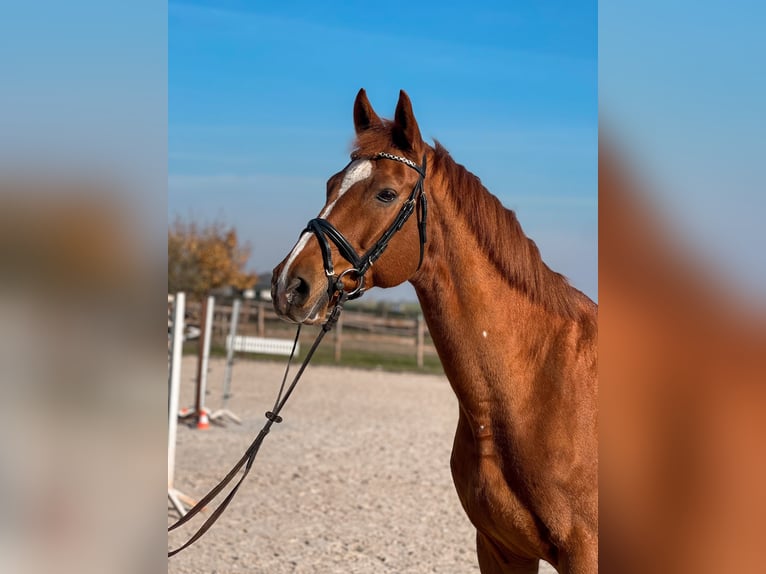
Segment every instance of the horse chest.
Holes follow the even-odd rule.
[[[502,471],[491,437],[462,436],[459,427],[452,453],[451,464],[453,479],[461,503],[467,515],[475,527],[486,535],[490,536],[499,544],[519,555],[546,556],[551,553],[551,544],[541,530],[540,521],[523,501],[521,496],[511,487]]]

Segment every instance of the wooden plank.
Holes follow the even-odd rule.
[[[423,358],[424,354],[425,322],[421,314],[417,318],[417,333],[416,338],[417,352],[417,367],[422,368],[424,364],[424,360]]]
[[[265,324],[264,326],[266,310],[265,309],[265,305],[263,302],[259,302],[257,307],[258,311],[257,315],[258,335],[263,338],[265,334]]]
[[[342,337],[344,317],[343,314],[341,314],[336,324],[335,329],[335,340],[334,359],[336,363],[340,362],[341,358],[342,348]]]

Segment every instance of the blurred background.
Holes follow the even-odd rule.
[[[759,570],[759,540],[763,540],[766,468],[762,444],[766,431],[766,267],[763,263],[764,229],[761,222],[765,199],[763,163],[766,83],[759,61],[764,49],[764,6],[751,2],[662,2],[625,3],[599,2],[599,243],[600,363],[600,567],[608,572],[729,572]]]
[[[114,2],[33,2],[4,6],[0,26],[0,396],[0,572],[149,572],[163,565],[165,549],[164,523],[156,519],[165,477],[167,394],[161,315],[166,274],[167,130],[167,7],[141,0],[129,4]]]

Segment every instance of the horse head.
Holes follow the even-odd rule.
[[[326,202],[316,219],[311,220],[291,252],[272,272],[272,294],[275,308],[282,318],[299,323],[320,323],[341,292],[353,297],[372,287],[393,287],[410,279],[419,269],[423,259],[426,239],[426,202],[424,186],[427,146],[423,141],[407,94],[401,90],[393,121],[382,119],[376,114],[362,88],[356,97],[353,114],[356,139],[350,163],[327,180]]]

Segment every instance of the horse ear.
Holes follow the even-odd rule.
[[[381,125],[382,121],[373,109],[369,101],[364,88],[361,88],[358,93],[355,100],[353,114],[354,112],[354,124],[357,135],[375,125]]]
[[[410,98],[404,90],[400,90],[400,94],[395,113],[394,124],[395,129],[394,133],[397,145],[406,150],[418,150],[422,142],[421,134],[413,112]]]

